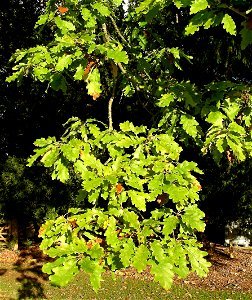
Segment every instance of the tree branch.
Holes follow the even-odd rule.
[[[112,131],[113,129],[113,122],[112,111],[112,107],[115,96],[116,78],[116,76],[114,76],[113,83],[113,88],[112,95],[109,100],[108,103],[108,112],[109,130]],[[108,31],[107,32],[107,27],[105,23],[102,24],[102,29],[104,33],[104,38],[105,42],[109,42],[110,41],[110,37]]]
[[[108,114],[109,126],[109,130],[112,131],[113,129],[113,124],[112,111],[112,107],[115,96],[116,80],[116,79],[115,77],[113,84],[113,89],[111,98],[109,99],[108,106]]]
[[[110,41],[110,37],[108,32],[107,29],[106,23],[103,23],[102,25],[102,29],[104,33],[105,41],[105,42],[109,42]]]

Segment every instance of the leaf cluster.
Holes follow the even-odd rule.
[[[199,199],[198,192],[202,188],[192,173],[201,173],[195,163],[185,161],[179,164],[178,160],[181,149],[171,136],[159,133],[154,130],[147,130],[145,126],[137,127],[130,122],[120,123],[120,131],[113,131],[106,129],[100,129],[101,125],[94,121],[90,120],[83,123],[77,119],[72,119],[68,124],[68,128],[59,142],[52,138],[36,140],[36,154],[28,160],[30,165],[40,157],[43,164],[47,167],[53,167],[52,177],[64,182],[69,179],[69,169],[74,167],[74,172],[79,175],[82,187],[80,194],[93,208],[83,210],[79,209],[70,209],[66,215],[54,220],[47,221],[40,229],[40,235],[43,239],[41,249],[50,256],[56,258],[54,262],[44,265],[43,270],[49,274],[51,281],[62,286],[68,283],[81,268],[90,274],[91,283],[96,291],[100,287],[101,275],[107,269],[114,271],[124,267],[134,266],[140,273],[149,265],[155,278],[165,288],[170,288],[174,274],[184,277],[191,271],[195,271],[198,275],[203,276],[207,273],[207,268],[209,264],[204,257],[206,253],[200,250],[201,245],[197,241],[195,232],[204,230],[205,225],[203,221],[204,213],[197,207],[196,203]]]
[[[218,164],[225,155],[231,164],[234,160],[242,161],[251,156],[251,144],[252,106],[250,90],[249,86],[243,85],[239,85],[229,82],[212,83],[200,89],[186,82],[178,84],[171,84],[167,89],[169,93],[164,93],[158,101],[157,105],[162,108],[162,112],[161,119],[158,126],[178,139],[187,145],[193,140],[195,144],[199,147],[204,155],[210,152],[215,160]]]

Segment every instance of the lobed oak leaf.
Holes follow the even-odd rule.
[[[93,60],[89,61],[84,71],[83,77],[86,78],[86,77],[89,73],[92,67],[95,63],[95,61],[91,61]]]
[[[73,230],[75,228],[78,227],[77,220],[75,219],[71,219],[73,220],[68,220],[68,222],[71,226]]]
[[[88,250],[92,249],[93,245],[93,242],[92,241],[88,241],[86,244],[88,249],[90,249]]]
[[[201,185],[198,181],[194,181],[193,184],[194,186],[198,188],[198,191],[201,191],[202,190],[202,186]]]
[[[38,237],[43,237],[46,231],[46,224],[43,224],[39,229]]]
[[[117,195],[121,194],[124,189],[123,185],[120,183],[119,182],[116,186],[116,191]]]
[[[95,244],[96,243],[103,247],[106,245],[106,241],[104,239],[100,238],[96,238],[95,240]]]
[[[69,9],[66,7],[59,6],[58,9],[58,10],[60,13],[61,14],[66,14],[64,13],[68,12]]]
[[[100,97],[100,93],[96,93],[95,91],[92,95],[93,100],[95,100],[99,98]]]
[[[83,160],[84,160],[84,151],[82,150],[80,150],[80,159]]]

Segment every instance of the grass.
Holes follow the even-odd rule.
[[[121,300],[131,300],[180,299],[185,300],[189,299],[206,300],[225,300],[229,299],[236,300],[248,300],[252,299],[252,293],[246,293],[230,291],[209,291],[174,285],[170,291],[163,290],[160,285],[147,279],[141,277],[137,279],[128,277],[117,276],[116,280],[113,280],[110,275],[105,275],[101,288],[97,294],[92,289],[90,285],[88,276],[81,272],[66,288],[60,288],[51,286],[49,282],[41,279],[42,274],[36,273],[32,270],[24,270],[16,268],[11,269],[2,267],[0,270],[0,299],[13,300],[29,299],[76,300],[82,299],[89,300]]]

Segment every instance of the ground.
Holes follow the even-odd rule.
[[[208,251],[209,255],[208,259],[212,264],[208,276],[205,278],[200,278],[193,274],[192,274],[183,280],[176,279],[175,282],[184,286],[193,286],[191,287],[207,290],[231,290],[229,289],[240,291],[252,291],[252,248],[234,247],[232,253],[233,258],[230,258],[230,252],[229,247],[224,247],[220,245],[216,245],[215,248],[212,248]],[[139,276],[135,270],[129,269],[131,270],[123,272],[127,277],[127,273],[131,276]],[[147,271],[144,276],[149,276]]]
[[[235,247],[232,254],[233,258],[230,258],[229,248],[218,245],[214,248],[209,248],[209,260],[213,264],[207,277],[202,279],[192,274],[187,278],[183,280],[175,279],[175,285],[188,289],[192,288],[199,290],[217,291],[238,292],[248,296],[235,299],[249,299],[252,292],[252,248]],[[0,299],[56,299],[55,296],[45,296],[43,287],[47,282],[47,276],[41,272],[41,265],[49,259],[40,251],[38,246],[31,246],[29,248],[17,251],[4,250],[0,251]],[[148,270],[139,275],[134,269],[127,269],[129,270],[119,271],[117,275],[120,279],[122,283],[126,283],[127,279],[137,282],[138,279],[150,282],[151,276]],[[7,297],[5,291],[8,281],[10,284],[10,289],[13,289],[13,282],[17,282],[17,290],[19,296]],[[6,287],[1,288],[1,282]],[[228,299],[226,297],[217,299]],[[156,299],[156,297],[150,298],[147,299]],[[73,298],[62,298],[65,299],[75,299]],[[130,298],[119,298],[122,299],[132,299]],[[162,299],[168,299],[166,297]]]
[[[209,259],[212,264],[210,271],[207,277],[203,279],[198,278],[195,275],[189,276],[189,278],[183,281],[183,284],[193,285],[199,288],[214,290],[222,290],[227,289],[247,291],[252,291],[252,250],[247,248],[247,249],[240,247],[234,248],[233,253],[233,258],[230,259],[229,248],[220,246],[218,246],[210,252],[209,255]]]

